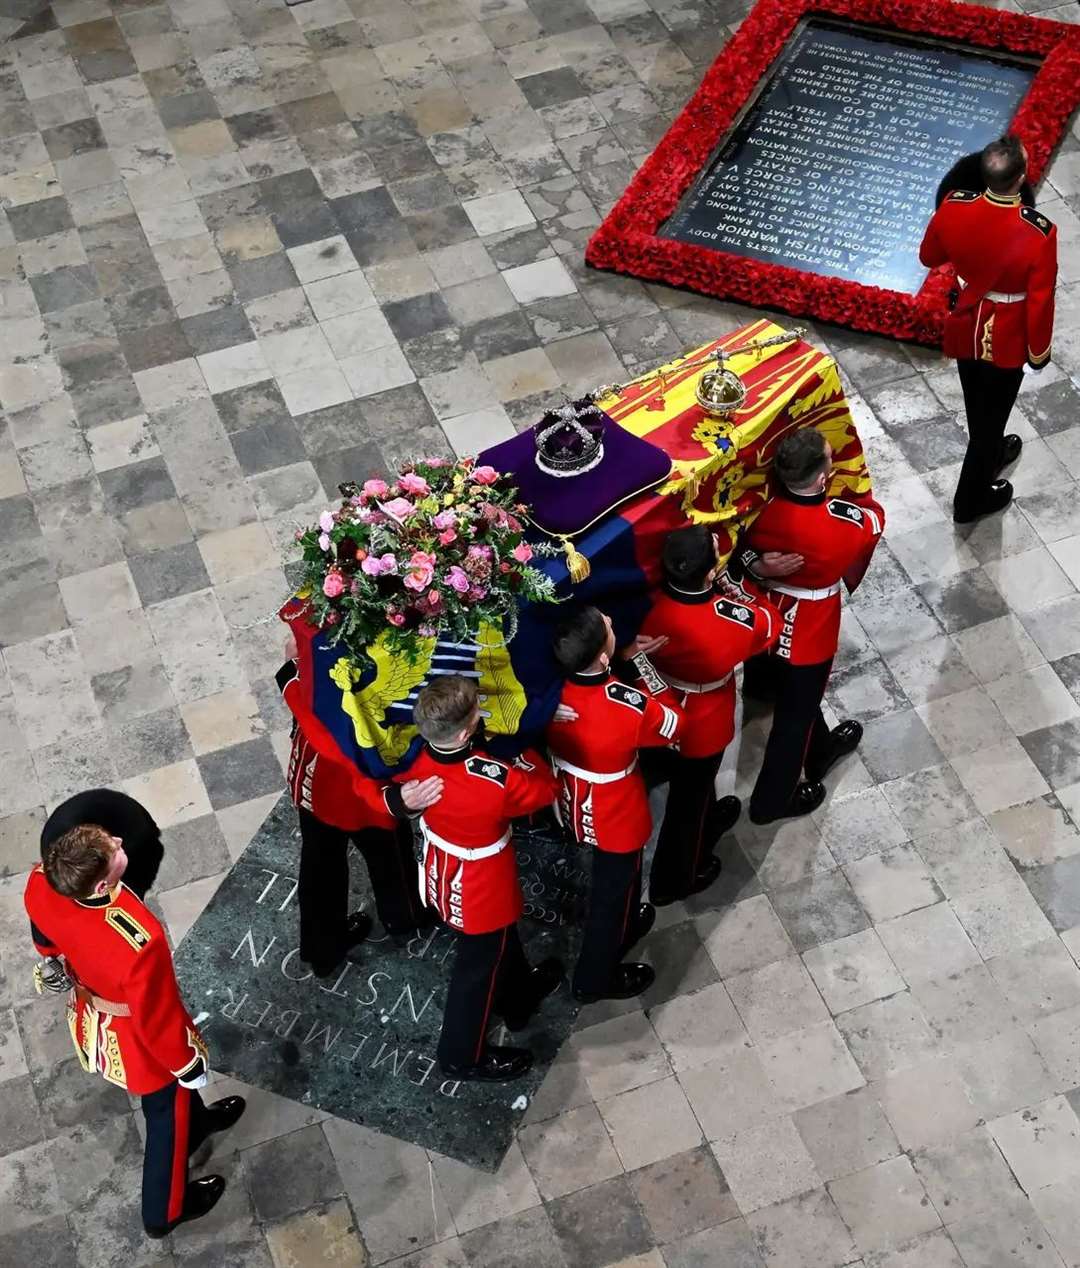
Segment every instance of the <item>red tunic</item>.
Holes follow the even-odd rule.
[[[986,192],[955,191],[942,203],[928,224],[920,250],[920,262],[931,268],[951,263],[966,284],[953,311],[946,317],[943,348],[946,357],[988,361],[1002,368],[1019,368],[1026,360],[1038,367],[1050,358],[1054,313],[1054,292],[1057,269],[1057,229],[1041,212],[1021,206],[1019,195],[1001,196]]]
[[[578,721],[568,723],[552,722],[545,735],[558,772],[560,819],[579,843],[612,852],[631,852],[644,847],[652,828],[646,785],[636,762],[639,748],[674,745],[678,737],[683,718],[670,691],[663,690],[658,699],[641,688],[628,686],[606,673],[572,675],[563,688],[560,701],[578,712]],[[586,773],[603,776],[608,779],[588,779]]]
[[[510,765],[470,746],[448,753],[425,746],[407,773],[396,777],[397,782],[439,776],[444,784],[441,799],[423,813],[419,821],[424,841],[421,886],[421,897],[448,925],[465,933],[487,933],[514,923],[524,908],[511,836],[511,820],[550,805],[556,794],[556,779],[541,757],[531,750]]]
[[[840,582],[852,592],[863,578],[884,527],[884,511],[877,502],[863,501],[858,504],[825,496],[801,497],[785,491],[771,499],[751,526],[745,540],[749,549],[741,554],[740,562],[748,565],[754,556],[773,551],[801,553],[805,563],[795,574],[767,583],[769,597],[782,613],[783,626],[775,653],[795,664],[818,664],[833,659],[838,645],[841,614]]]
[[[62,956],[69,976],[79,984],[68,999],[68,1024],[79,1060],[85,1070],[98,1072],[109,1081],[137,1095],[154,1092],[177,1078],[193,1084],[206,1074],[207,1049],[180,996],[170,951],[161,923],[122,882],[109,896],[83,901],[63,897],[51,888],[39,863],[29,874],[23,901],[31,922],[34,943],[41,956]],[[95,1001],[125,1006],[131,1015],[119,1017]]]
[[[365,828],[394,829],[396,821],[387,797],[388,784],[365,775],[354,767],[335,761],[317,752],[305,735],[292,705],[299,703],[300,695],[296,661],[287,661],[278,672],[277,679],[283,699],[294,715],[294,728],[288,770],[288,788],[294,804],[308,811],[323,823],[344,831],[358,831]]]
[[[764,599],[737,603],[710,590],[693,593],[667,586],[656,597],[642,628],[643,635],[668,635],[668,644],[650,654],[661,676],[671,685],[685,716],[679,747],[682,755],[690,758],[707,757],[722,752],[734,736],[735,694],[733,671],[739,664],[771,646],[779,634],[780,622],[776,610]]]

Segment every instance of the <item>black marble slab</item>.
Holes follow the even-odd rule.
[[[334,980],[316,980],[298,959],[297,869],[299,841],[294,808],[284,794],[176,951],[175,961],[182,992],[193,1014],[210,1014],[201,1027],[210,1046],[212,1067],[257,1086],[490,1171],[497,1169],[525,1112],[518,1099],[532,1097],[570,1031],[577,1011],[565,983],[547,1000],[532,1027],[509,1038],[497,1023],[491,1039],[529,1045],[538,1059],[527,1077],[500,1086],[444,1078],[435,1059],[454,938],[442,925],[398,942],[376,929]],[[527,910],[520,928],[530,961],[554,954],[573,966],[588,881],[588,855],[565,843],[555,830],[522,827],[515,837]],[[352,855],[353,905],[372,906],[362,858]]]
[[[1034,60],[810,18],[797,27],[757,97],[709,161],[659,236],[807,271],[914,294],[927,276],[918,259],[918,246],[934,205],[936,186],[955,161],[1005,132],[1038,67]]]

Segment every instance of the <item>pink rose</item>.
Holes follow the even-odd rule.
[[[424,590],[430,583],[434,575],[435,555],[421,551],[415,551],[408,562],[404,576],[404,585],[408,588],[418,592]]]
[[[473,545],[468,548],[468,557],[476,559],[490,559],[493,553],[492,548],[486,545]]]
[[[526,542],[522,542],[513,548],[512,553],[513,558],[521,563],[528,563],[532,557],[533,553],[530,546]]]
[[[404,626],[405,620],[405,616],[402,612],[391,610],[387,610],[387,618],[388,622],[396,627]]]
[[[432,613],[436,613],[442,611],[442,594],[438,589],[432,588],[428,593],[426,597],[427,605]]]
[[[361,496],[367,498],[375,498],[384,497],[389,491],[389,487],[386,482],[381,479],[369,479],[363,485],[361,491]]]
[[[321,532],[318,538],[318,543],[321,550],[325,551],[329,551],[331,543],[329,536],[326,532]]]
[[[329,510],[325,510],[319,517],[319,526],[324,534],[328,533],[333,529],[335,522],[333,514]]]
[[[342,573],[336,569],[331,569],[327,574],[323,582],[322,588],[325,595],[330,598],[335,598],[339,596],[344,592],[345,586],[345,582]]]
[[[450,465],[447,459],[443,458],[427,458],[420,461],[422,464],[434,469],[444,468]]]
[[[440,512],[434,516],[432,522],[434,527],[439,530],[444,530],[454,528],[457,523],[457,514],[452,510],[447,509]]]
[[[416,513],[416,507],[406,499],[399,497],[380,504],[380,510],[389,516],[400,521],[405,519]]]
[[[395,572],[397,567],[397,561],[394,555],[390,553],[386,553],[381,556],[369,555],[362,560],[361,567],[362,571],[368,576],[377,576]]]
[[[424,478],[414,473],[407,473],[400,478],[399,485],[404,492],[422,497],[427,495],[430,491],[430,486]]]
[[[499,472],[493,467],[489,465],[484,465],[475,468],[471,473],[471,478],[476,482],[483,485],[491,485],[498,481],[500,477]]]
[[[470,588],[470,580],[467,574],[461,567],[454,565],[449,570],[445,577],[446,583],[454,590],[460,594],[466,594]]]
[[[457,540],[457,534],[454,529],[449,528],[439,534],[438,540],[441,545],[446,546]]]
[[[467,600],[474,603],[486,597],[487,591],[485,587],[473,585],[470,588],[466,596]]]

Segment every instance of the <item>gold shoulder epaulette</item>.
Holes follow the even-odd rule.
[[[977,200],[980,196],[978,192],[967,190],[954,190],[948,196],[947,201],[970,202]]]
[[[1020,218],[1037,229],[1045,236],[1049,236],[1053,226],[1052,222],[1035,208],[1023,207],[1020,211]]]
[[[106,923],[119,934],[137,951],[141,951],[151,940],[151,934],[129,913],[121,908],[111,905],[106,911],[105,916]]]

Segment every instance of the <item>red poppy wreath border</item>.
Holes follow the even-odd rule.
[[[1080,100],[1080,27],[951,0],[760,0],[708,71],[701,85],[588,243],[585,260],[591,265],[759,307],[766,307],[931,346],[939,345],[950,278],[942,269],[932,273],[915,296],[657,237],[659,226],[669,217],[780,52],[800,20],[813,15],[837,17],[891,30],[938,36],[982,48],[1037,55],[1044,59],[1011,125],[1027,146],[1033,183],[1038,180]]]

